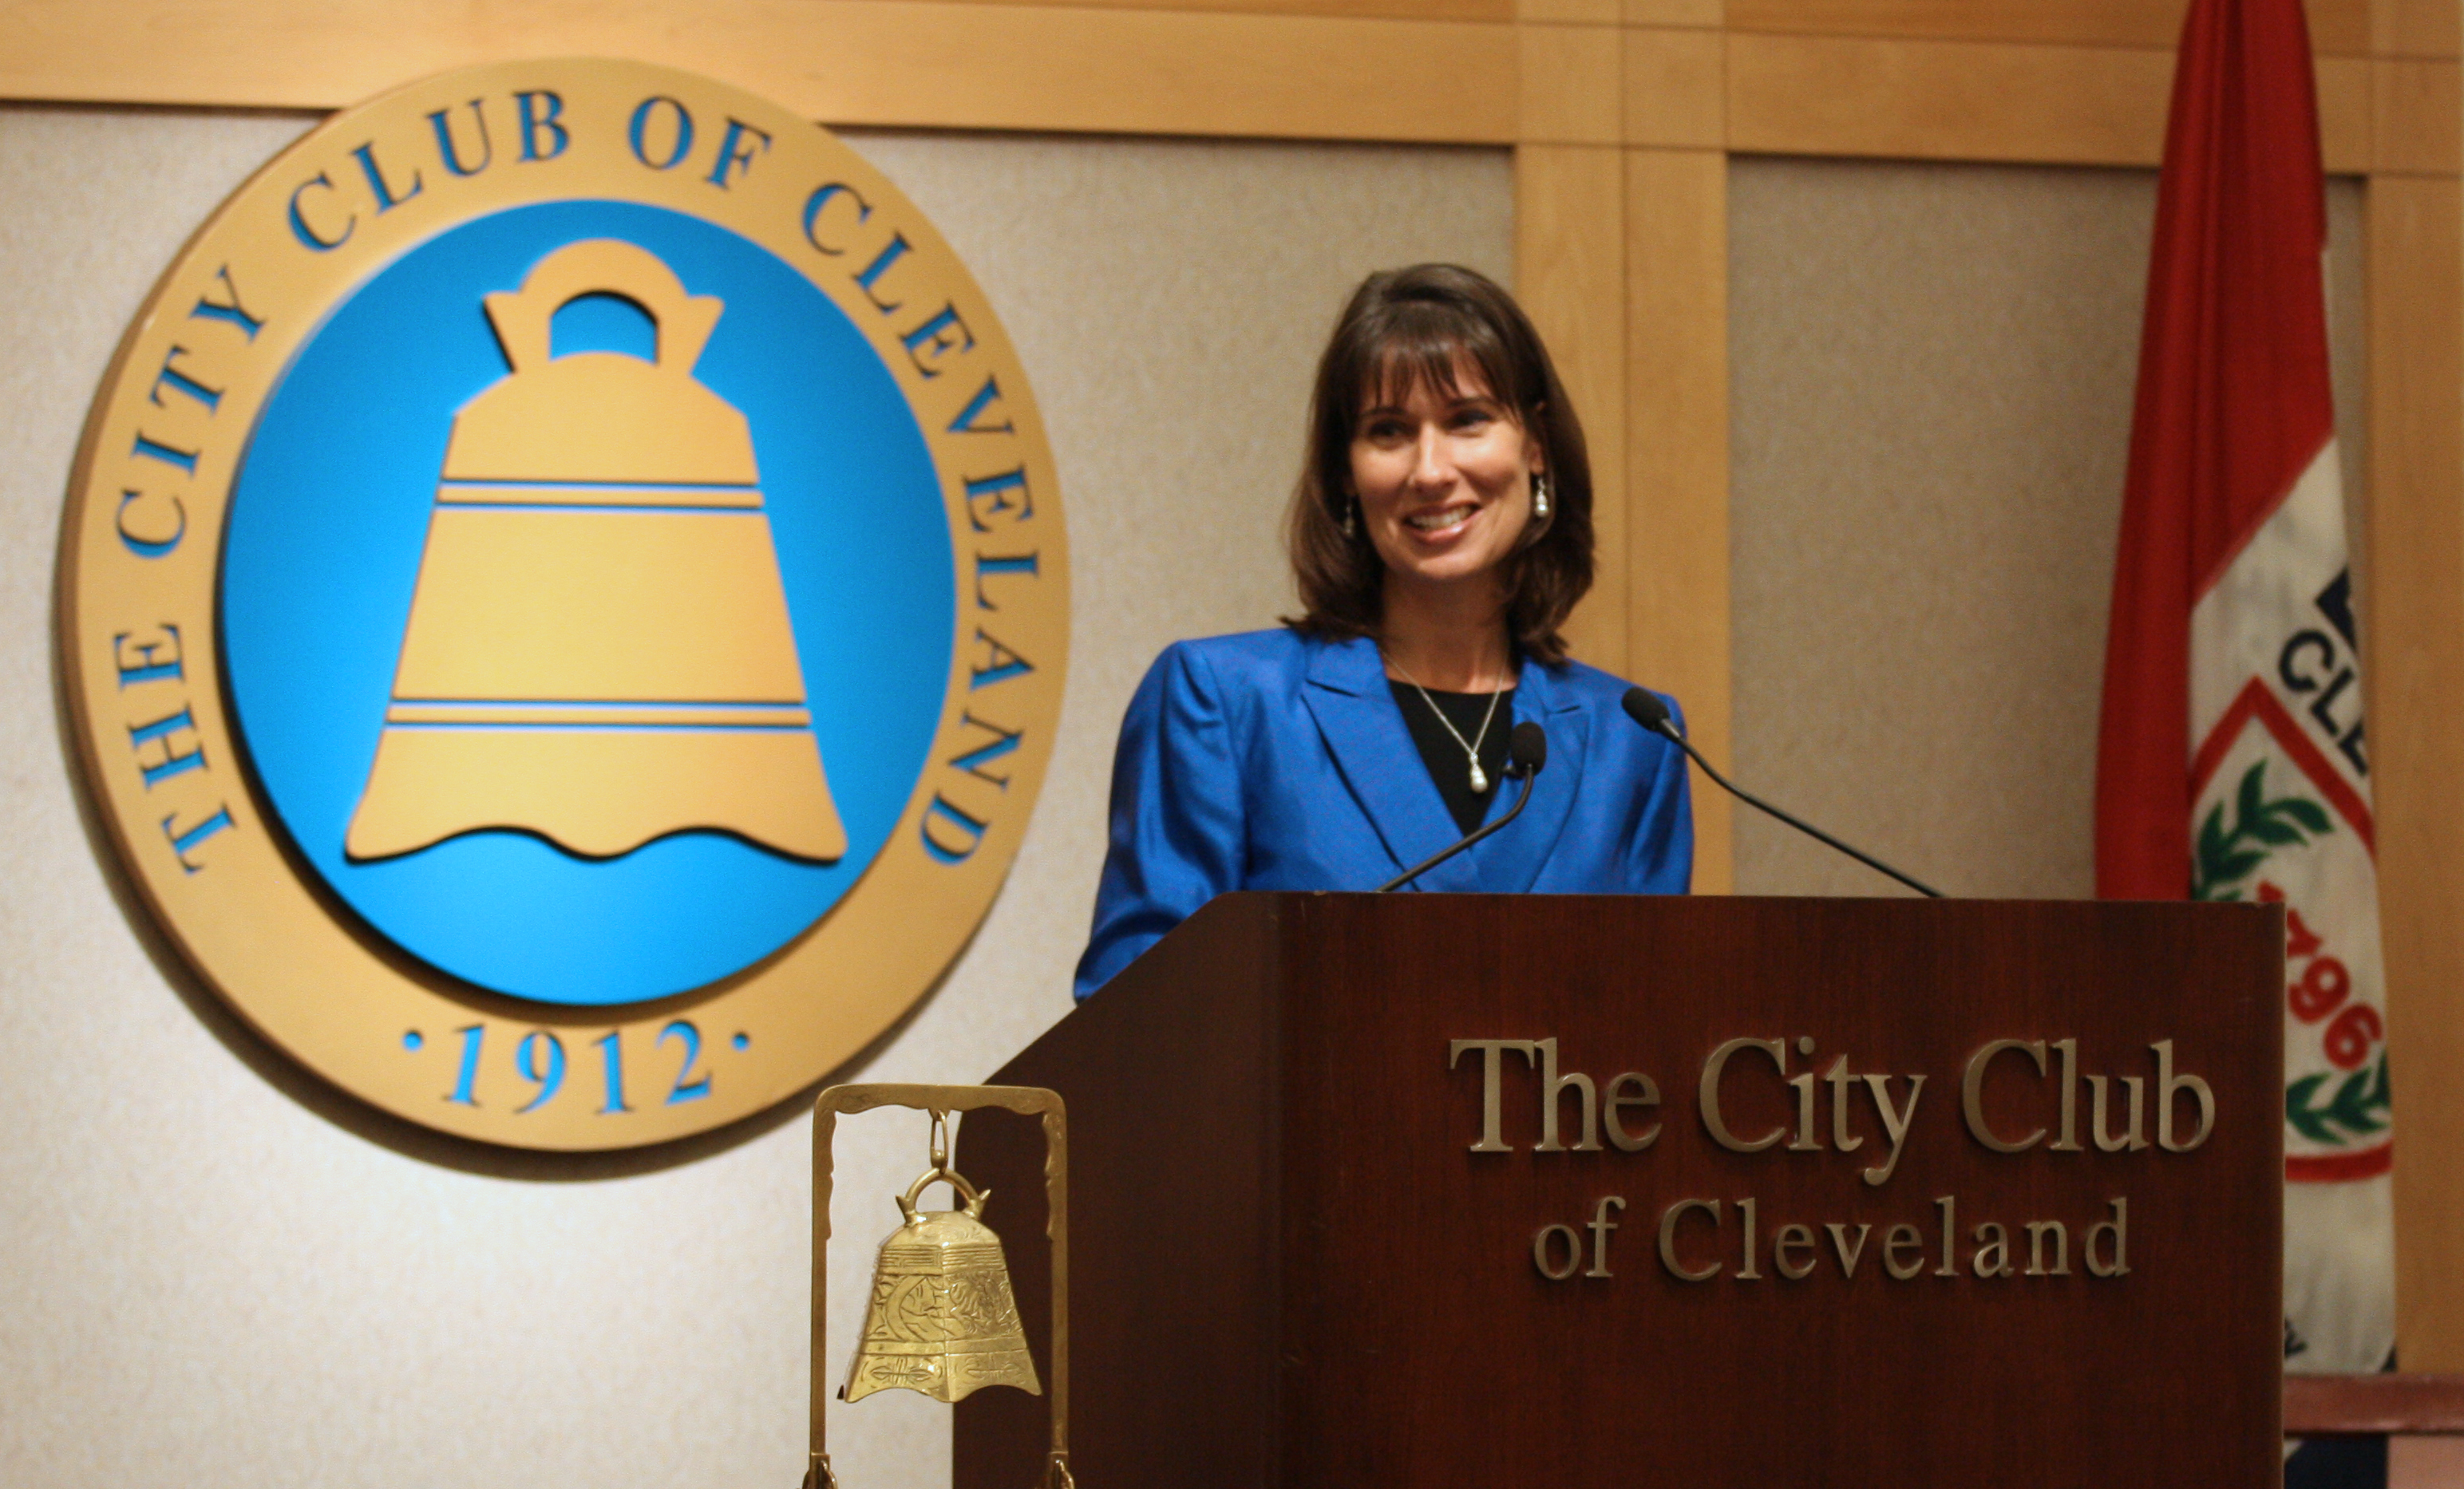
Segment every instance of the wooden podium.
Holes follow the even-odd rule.
[[[2239,1486],[2279,1484],[2283,922],[2273,906],[1244,893],[1216,900],[992,1079],[1057,1088],[1069,1106],[1073,1459],[1087,1489],[1454,1485]],[[957,1160],[990,1189],[1031,1341],[1047,1339],[1041,1136],[998,1113],[966,1119]],[[1042,1464],[1045,1402],[1000,1390],[962,1402],[955,1419],[957,1489],[1024,1489]]]

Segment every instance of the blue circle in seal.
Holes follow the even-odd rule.
[[[956,614],[956,558],[936,471],[916,418],[864,334],[818,288],[767,250],[720,227],[663,208],[581,200],[505,209],[449,230],[395,260],[353,292],[305,343],[270,396],[233,483],[217,612],[235,721],[264,794],[300,855],[363,922],[417,960],[496,994],[564,1006],[619,1005],[689,991],[738,973],[780,950],[830,910],[880,853],[927,765],[948,683]],[[693,293],[725,302],[693,377],[747,416],[817,742],[849,846],[835,865],[798,861],[716,831],[682,831],[608,861],[583,860],[528,832],[473,831],[394,859],[351,862],[344,838],[376,757],[455,412],[509,372],[480,302],[486,293],[518,289],[531,267],[561,246],[596,237],[623,239],[658,255]],[[600,306],[579,301],[557,323],[560,355],[575,334],[625,350],[627,332]]]

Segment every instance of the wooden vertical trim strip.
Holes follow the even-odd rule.
[[[2372,64],[2373,168],[2380,172],[2454,175],[2464,164],[2464,69],[2454,62],[2383,58]]]
[[[1621,673],[1626,664],[1625,298],[1621,153],[1615,147],[1525,144],[1516,150],[1516,293],[1548,346],[1583,424],[1589,446],[1599,568],[1592,593],[1578,609],[1568,631],[1579,657],[1595,666]]]
[[[1717,32],[1631,27],[1624,32],[1624,142],[1630,144],[1721,149],[1726,143],[1725,41]]]
[[[1729,433],[1727,155],[1723,151],[1636,149],[1625,153],[1628,484],[1628,676],[1679,698],[1692,740],[1716,763],[1730,759]],[[1694,783],[1697,892],[1726,893],[1733,887],[1733,824],[1729,799],[1698,772]]]
[[[1528,24],[1517,27],[1520,71],[1519,142],[1615,144],[1621,138],[1622,69],[1618,29],[1612,27]]]
[[[1588,436],[1600,563],[1593,591],[1573,616],[1567,630],[1578,656],[1612,671],[1623,668],[1625,630],[1624,336],[1623,195],[1617,143],[1624,132],[1624,54],[1619,28],[1539,24],[1534,17],[1566,14],[1570,0],[1524,0],[1518,33],[1521,140],[1515,152],[1516,295],[1547,343]]]
[[[2369,295],[2371,556],[2373,577],[2370,722],[2392,1066],[2417,1074],[2406,1086],[2422,1099],[2402,1106],[2395,1179],[2398,1334],[2407,1369],[2432,1371],[2464,1370],[2464,1292],[2451,1259],[2464,1249],[2464,1170],[2451,1160],[2464,1144],[2464,1103],[2441,1098],[2439,1073],[2464,1068],[2464,195],[2454,179],[2384,176],[2369,183],[2366,211]]]

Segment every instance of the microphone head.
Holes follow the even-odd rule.
[[[1623,709],[1633,720],[1645,729],[1656,734],[1669,734],[1674,733],[1670,714],[1666,704],[1659,695],[1647,689],[1638,686],[1629,689],[1622,698]]]
[[[1545,766],[1548,751],[1547,735],[1539,723],[1527,721],[1515,725],[1509,734],[1507,745],[1508,761],[1507,774],[1514,776],[1536,776]]]

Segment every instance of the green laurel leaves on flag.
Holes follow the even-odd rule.
[[[2354,1137],[2369,1136],[2384,1130],[2387,1126],[2390,1102],[2387,1057],[2384,1050],[2370,1066],[2341,1078],[2332,1096],[2322,1105],[2313,1104],[2321,1089],[2337,1077],[2329,1071],[2309,1075],[2288,1084],[2286,1091],[2286,1117],[2289,1125],[2310,1141],[2341,1146]]]
[[[2229,830],[2224,821],[2226,803],[2219,801],[2204,819],[2197,833],[2191,898],[2204,901],[2235,901],[2241,897],[2237,883],[2254,872],[2275,847],[2299,844],[2332,830],[2331,819],[2319,803],[2299,796],[2266,799],[2263,779],[2267,759],[2255,761],[2240,779],[2233,802],[2235,821]]]

